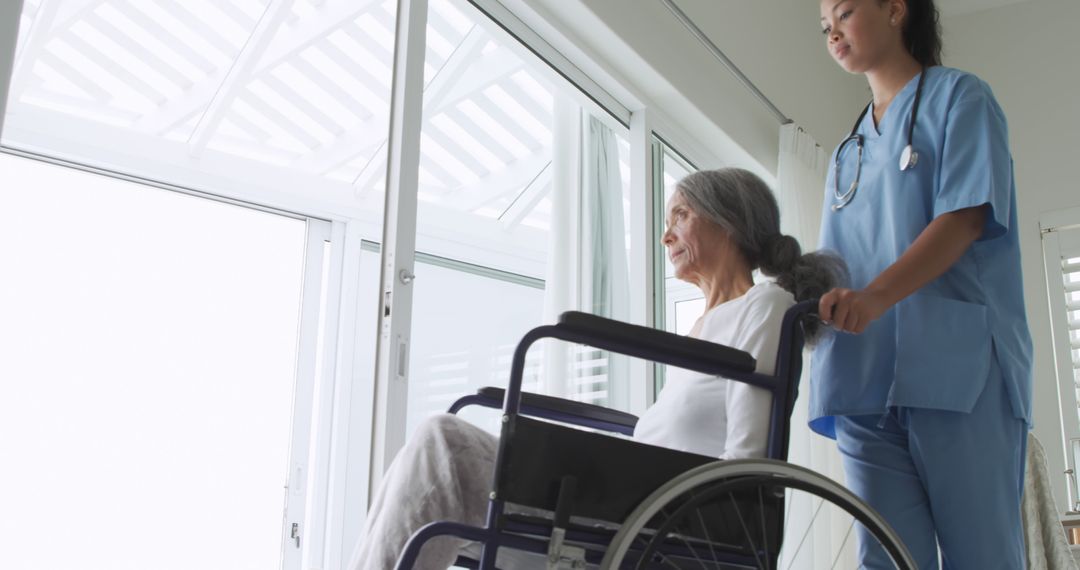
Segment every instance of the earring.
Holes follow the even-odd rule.
[[[890,24],[894,26],[896,25],[896,20],[897,19],[893,18],[890,20]]]

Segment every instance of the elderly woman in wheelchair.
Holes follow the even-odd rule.
[[[788,419],[799,373],[802,341],[814,339],[819,322],[806,316],[816,304],[808,302],[844,280],[844,266],[837,258],[820,253],[802,254],[796,239],[780,233],[778,206],[766,184],[749,171],[732,168],[694,173],[680,181],[666,208],[666,228],[662,240],[678,278],[700,287],[707,307],[686,338],[578,313],[566,313],[558,325],[534,329],[519,346],[508,390],[486,389],[460,402],[504,407],[501,439],[449,414],[427,420],[394,460],[375,497],[350,570],[443,569],[455,563],[483,568],[576,567],[597,563],[610,545],[606,567],[775,567],[780,540],[777,480],[784,480],[785,463],[762,471],[760,461],[738,461],[750,458],[785,459]],[[541,337],[554,337],[674,365],[656,402],[642,417],[520,392],[520,375],[527,346]],[[528,415],[633,435],[629,441],[532,418]],[[731,498],[726,506],[714,499],[700,501],[703,480],[722,483],[721,490],[704,495]],[[741,469],[734,478],[710,475],[718,458],[727,469]],[[849,497],[836,485],[824,495],[830,502]],[[877,522],[872,512],[856,518],[868,526]],[[618,534],[602,521],[625,524]],[[754,270],[772,279],[754,283]],[[694,512],[672,522],[671,512]],[[509,548],[536,553],[515,557]]]

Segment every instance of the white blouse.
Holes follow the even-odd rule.
[[[765,456],[769,427],[771,395],[768,391],[739,382],[669,366],[665,385],[655,404],[642,415],[635,429],[634,439],[646,443],[726,459]],[[716,306],[700,317],[690,336],[740,349],[752,355],[757,360],[756,373],[773,374],[784,312],[795,302],[791,294],[771,281],[755,284],[745,295]]]

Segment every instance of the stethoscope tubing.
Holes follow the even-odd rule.
[[[858,133],[858,129],[872,105],[872,101],[864,107],[856,120],[849,135],[841,143],[837,150],[834,160],[834,193],[835,203],[830,207],[834,213],[849,204],[854,198],[860,178],[863,149],[863,137]],[[904,171],[915,166],[918,160],[918,153],[912,149],[913,135],[922,94],[926,75],[925,66],[920,73],[909,121],[907,136],[907,144],[901,153],[900,160],[900,170]],[[856,143],[857,149],[856,172],[851,185],[845,192],[841,193],[839,189],[839,171],[842,149],[853,139]]]

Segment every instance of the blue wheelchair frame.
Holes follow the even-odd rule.
[[[746,352],[722,345],[578,312],[563,313],[557,324],[537,327],[528,332],[518,344],[513,357],[510,382],[507,389],[485,388],[454,403],[448,411],[453,414],[469,404],[502,409],[502,426],[493,484],[485,525],[480,527],[445,521],[431,523],[418,530],[407,543],[397,564],[399,570],[411,570],[425,542],[438,536],[450,535],[483,544],[479,561],[460,558],[457,565],[482,570],[494,570],[497,549],[508,548],[544,554],[548,551],[548,539],[555,528],[566,528],[573,504],[574,481],[563,480],[554,509],[554,520],[540,524],[504,517],[508,484],[508,457],[516,434],[541,424],[528,416],[631,436],[637,419],[634,415],[588,404],[522,392],[521,387],[527,351],[537,340],[548,338],[587,345],[599,349],[742,382],[771,391],[772,397],[767,454],[769,459],[786,460],[789,436],[789,420],[795,399],[802,367],[803,320],[816,315],[817,301],[805,301],[789,308],[783,319],[774,375],[755,374],[756,361]],[[602,547],[612,539],[612,533],[577,529],[565,533],[566,540]],[[644,445],[664,452],[668,457],[687,456],[688,467],[716,459]],[[753,559],[745,554],[720,555],[724,562],[751,565]],[[603,554],[590,550],[586,552],[586,561],[595,565]],[[621,440],[574,430],[584,436]],[[682,547],[672,544],[670,553],[678,555]]]

